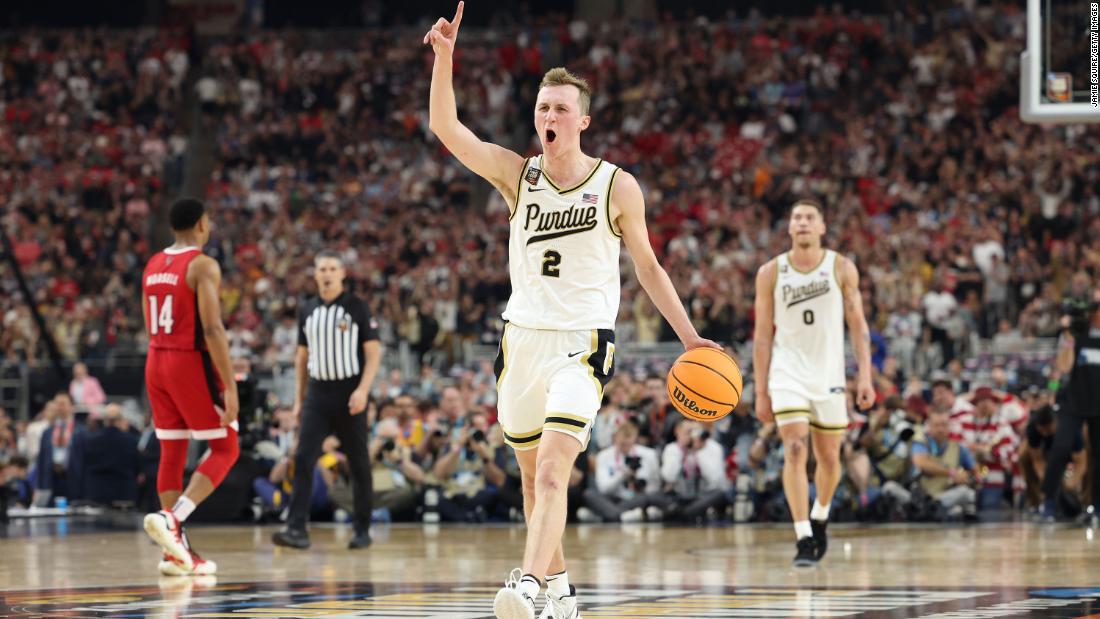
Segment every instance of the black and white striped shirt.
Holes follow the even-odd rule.
[[[364,366],[363,343],[379,339],[377,325],[364,301],[345,292],[328,304],[319,297],[310,298],[300,309],[298,315],[299,335],[298,344],[308,348],[308,373],[311,379],[320,381],[345,380],[359,377]]]

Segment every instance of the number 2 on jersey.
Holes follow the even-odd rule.
[[[164,334],[171,334],[174,322],[172,305],[173,295],[166,295],[158,314],[158,305],[156,296],[149,296],[149,303],[150,331],[152,335],[157,335],[159,330],[163,330]]]
[[[553,249],[549,249],[544,252],[543,256],[544,260],[542,268],[542,275],[550,277],[560,277],[559,266],[561,262],[561,254]]]

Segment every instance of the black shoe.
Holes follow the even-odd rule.
[[[797,553],[793,563],[793,567],[798,568],[806,568],[815,566],[817,562],[817,551],[816,544],[813,537],[805,537],[798,540],[797,545]]]
[[[372,543],[372,539],[368,532],[363,532],[361,533],[356,533],[353,538],[349,542],[347,548],[350,550],[360,549],[369,547]]]
[[[826,530],[828,521],[819,521],[810,519],[811,527],[816,548],[816,560],[820,561],[826,555],[828,544]]]
[[[308,534],[302,530],[288,528],[277,532],[272,535],[272,542],[278,546],[288,547],[298,549],[308,549],[311,544]]]

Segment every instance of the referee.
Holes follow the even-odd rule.
[[[1043,480],[1044,502],[1042,508],[1042,520],[1053,523],[1057,515],[1058,498],[1064,483],[1064,471],[1077,443],[1081,442],[1083,425],[1087,427],[1092,447],[1090,451],[1091,503],[1081,516],[1080,523],[1089,528],[1100,528],[1100,405],[1100,288],[1094,286],[1087,273],[1079,272],[1071,279],[1072,296],[1063,302],[1063,312],[1068,314],[1061,319],[1063,329],[1052,373],[1051,388],[1056,392],[1060,409],[1057,416],[1057,425]]]
[[[348,545],[349,549],[365,548],[371,544],[370,530],[372,482],[368,451],[368,426],[365,412],[370,388],[380,365],[381,351],[376,324],[364,302],[344,289],[345,267],[339,253],[325,249],[316,255],[314,264],[319,296],[308,300],[300,309],[298,317],[299,341],[295,362],[296,390],[294,413],[301,420],[297,450],[294,460],[293,488],[286,528],[272,535],[275,545],[304,549],[311,546],[306,526],[310,512],[315,466],[322,453],[322,443],[327,436],[335,434],[340,441],[350,469],[355,508],[354,521],[355,535]]]

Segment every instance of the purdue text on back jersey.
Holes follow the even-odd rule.
[[[541,156],[526,161],[518,185],[517,204],[510,221],[509,264],[512,293],[503,316],[506,320],[524,328],[559,330],[614,329],[620,299],[619,258],[621,237],[610,221],[610,193],[618,167],[600,160],[584,180],[572,187],[562,188],[545,174]]]
[[[839,282],[836,251],[826,250],[820,265],[806,272],[798,271],[790,261],[788,253],[776,257],[777,274],[774,293],[774,314],[775,334],[769,374],[769,390],[789,391],[810,399],[824,398],[837,393],[843,394],[845,389],[844,328],[843,294]]]

